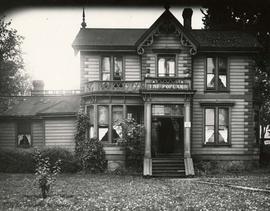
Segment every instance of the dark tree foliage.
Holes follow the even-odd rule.
[[[24,65],[22,57],[21,46],[23,38],[22,36],[18,35],[16,30],[10,27],[12,22],[5,22],[4,17],[0,17],[0,96],[17,95],[22,95],[26,93],[30,86],[29,76],[24,69]]]
[[[227,1],[216,1],[203,6],[207,9],[201,11],[204,14],[203,21],[205,29],[210,30],[239,30],[246,31],[255,35],[262,46],[262,50],[255,58],[256,63],[255,72],[254,97],[255,103],[259,108],[259,120],[261,127],[261,142],[260,144],[261,152],[263,151],[265,130],[267,125],[270,125],[270,1],[235,1],[229,0]]]

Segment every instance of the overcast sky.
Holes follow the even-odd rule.
[[[12,28],[17,29],[18,33],[25,37],[22,47],[26,69],[30,74],[33,79],[45,80],[45,89],[79,89],[79,66],[79,55],[75,56],[71,45],[81,26],[82,18],[82,8],[77,7],[75,8],[29,8],[19,9],[11,11],[7,11],[5,15],[7,20],[12,20]],[[85,8],[87,28],[149,28],[154,22],[163,12],[164,8],[160,7],[150,8],[120,8],[89,7]],[[198,8],[193,8],[192,27],[198,29],[202,28],[202,14]],[[181,23],[183,23],[182,16],[182,8],[173,6],[170,10]]]

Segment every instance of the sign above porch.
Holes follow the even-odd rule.
[[[137,42],[136,41],[137,53],[140,55],[144,54],[145,48],[148,47],[152,46],[152,45],[157,37],[164,36],[170,36],[168,35],[176,36],[181,46],[190,48],[189,52],[190,52],[191,55],[196,55],[197,51],[199,45],[189,32],[190,31],[184,28],[184,27],[175,17],[169,10],[167,7],[166,9],[163,13],[152,25],[149,29],[145,31],[145,32]]]

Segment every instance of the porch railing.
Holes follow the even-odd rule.
[[[145,78],[145,80],[143,81],[91,81],[87,83],[86,84],[84,92],[86,93],[111,92],[121,92],[138,93],[141,91],[183,91],[190,90],[191,88],[191,79],[189,78]]]

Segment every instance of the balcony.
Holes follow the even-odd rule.
[[[152,78],[148,77],[143,81],[91,81],[86,84],[85,88],[84,93],[136,93],[138,94],[142,92],[177,92],[184,91],[182,92],[191,91],[191,78],[171,78],[167,77],[157,78]]]

